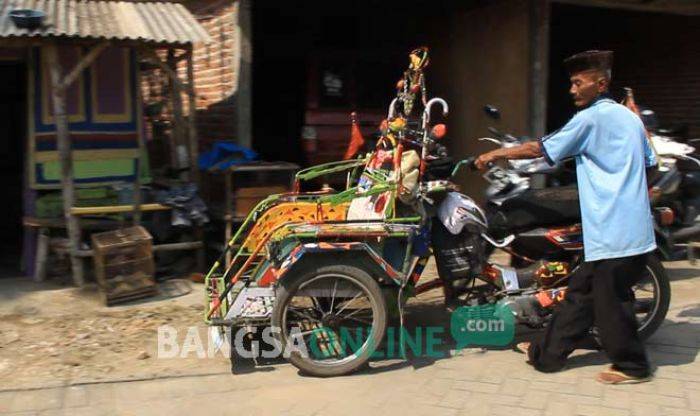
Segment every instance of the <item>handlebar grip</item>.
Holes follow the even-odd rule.
[[[474,171],[478,170],[475,165],[476,157],[472,156],[472,157],[467,158],[460,161],[456,164],[452,172],[451,177],[454,177],[462,165],[466,165],[470,170]],[[491,168],[496,165],[492,162],[487,163],[487,168]]]
[[[489,169],[493,168],[495,165],[495,163],[493,162],[489,162],[486,164],[486,168]],[[474,166],[474,169],[476,169],[476,166]]]
[[[469,158],[465,160],[465,162],[469,167],[470,169],[475,171],[478,170],[478,169],[475,164],[477,157],[469,157]],[[487,162],[489,163],[485,166],[489,169],[496,165],[495,164],[494,162]]]
[[[464,160],[464,163],[468,166],[470,170],[474,170],[476,169],[475,165],[476,157],[472,156]]]

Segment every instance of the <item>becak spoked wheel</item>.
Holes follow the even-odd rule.
[[[321,264],[315,263],[295,271],[294,276],[286,276],[280,284],[272,317],[274,333],[284,350],[284,357],[306,374],[323,377],[343,375],[355,371],[364,365],[379,345],[386,331],[387,319],[386,303],[379,285],[368,273],[352,264]]]

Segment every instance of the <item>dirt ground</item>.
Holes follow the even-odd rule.
[[[176,342],[182,350],[189,331],[193,328],[205,351],[209,353],[208,328],[203,322],[204,293],[203,285],[185,280],[170,280],[159,284],[160,293],[157,297],[144,299],[108,308],[104,305],[95,286],[89,286],[83,289],[62,286],[49,282],[37,283],[28,278],[0,278],[0,390],[70,385],[110,380],[134,380],[196,374],[230,374],[231,362],[219,352],[201,359],[194,350],[171,358],[158,357],[158,328],[166,325],[177,330]],[[424,306],[434,304],[441,312],[441,290],[433,290],[421,296],[419,302]],[[424,272],[424,279],[436,278],[437,274],[432,260]],[[410,300],[411,305],[419,301]]]
[[[103,305],[95,288],[63,288],[46,283],[37,284],[25,278],[9,279],[0,279],[0,389],[72,384],[102,380],[139,379],[160,376],[197,373],[218,373],[227,371],[229,361],[222,357],[201,360],[193,353],[183,359],[157,359],[157,331],[160,326],[169,325],[179,330],[180,343],[185,338],[187,328],[194,326],[202,340],[206,341],[206,328],[202,321],[203,305],[203,286],[183,280],[170,281],[161,285],[161,294],[157,297],[133,302],[125,306],[107,307]]]

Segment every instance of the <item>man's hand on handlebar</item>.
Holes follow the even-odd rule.
[[[489,167],[494,162],[500,159],[530,159],[543,156],[541,145],[539,141],[532,141],[524,144],[508,148],[501,148],[480,155],[474,162],[475,167],[481,170]]]
[[[483,170],[493,165],[493,164],[498,158],[494,151],[488,152],[478,156],[474,162],[474,166],[479,170]]]

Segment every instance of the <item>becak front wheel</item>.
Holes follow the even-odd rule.
[[[288,276],[281,282],[272,316],[272,324],[275,336],[285,350],[285,358],[306,374],[322,377],[337,376],[352,373],[364,365],[379,345],[385,333],[387,324],[387,312],[385,300],[380,287],[376,280],[366,272],[352,264],[324,264],[319,266],[317,262],[295,271],[294,276]]]

